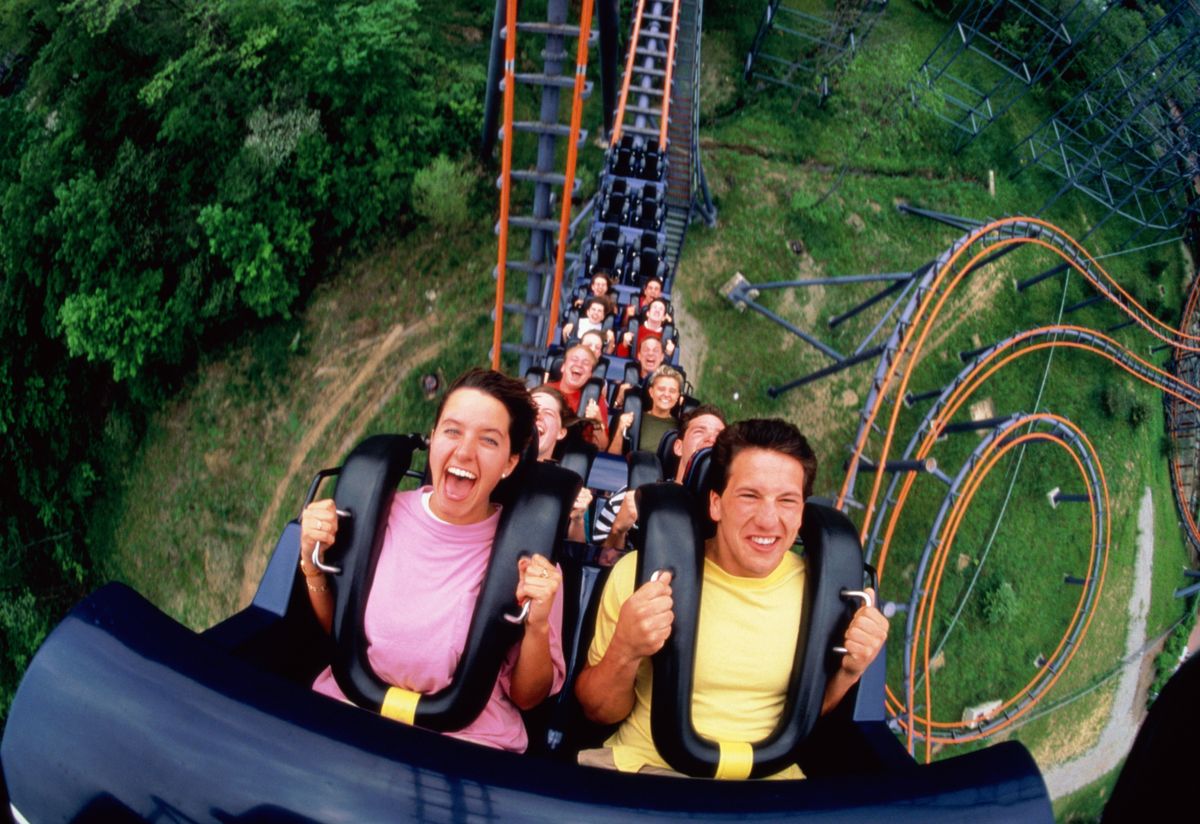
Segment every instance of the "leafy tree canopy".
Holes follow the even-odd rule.
[[[17,604],[36,591],[44,616],[74,600],[87,585],[81,522],[100,473],[96,447],[112,404],[157,399],[164,371],[187,365],[203,341],[258,319],[288,315],[337,253],[362,247],[409,213],[413,176],[432,156],[462,154],[480,122],[485,65],[460,65],[441,55],[417,0],[9,0],[0,7],[0,332],[8,344],[0,350],[0,464],[12,468],[0,481],[0,594]],[[0,664],[0,717],[6,708],[21,658],[31,649],[46,621],[10,610],[0,615],[7,652]]]

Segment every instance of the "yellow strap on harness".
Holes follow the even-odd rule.
[[[746,742],[719,742],[719,761],[716,772],[715,778],[721,780],[737,780],[749,778],[754,762],[754,753],[752,745]]]
[[[388,689],[380,711],[383,716],[413,726],[418,701],[424,696],[420,693],[393,686]]]

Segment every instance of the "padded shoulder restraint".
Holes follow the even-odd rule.
[[[827,681],[841,663],[830,647],[840,642],[855,608],[840,597],[842,589],[860,589],[863,579],[863,559],[856,531],[846,517],[832,508],[806,503],[800,535],[805,546],[806,584],[801,623],[809,632],[799,635],[784,710],[774,730],[763,741],[711,741],[695,731],[691,717],[704,547],[697,521],[702,515],[699,502],[684,486],[662,482],[637,490],[640,533],[634,533],[638,551],[637,586],[645,584],[656,570],[671,570],[675,621],[665,646],[652,658],[653,676],[651,731],[656,748],[671,767],[690,776],[724,778],[757,778],[772,775],[795,762],[798,745],[807,737],[819,715]]]
[[[671,429],[660,440],[656,452],[662,471],[662,478],[668,480],[673,480],[675,476],[679,459],[674,452],[674,445],[680,434],[678,429]]]
[[[519,467],[520,483],[513,487],[513,498],[503,509],[494,541],[493,551],[470,624],[466,644],[450,685],[434,694],[424,695],[387,684],[374,672],[368,660],[363,621],[368,596],[379,557],[390,498],[421,440],[415,436],[377,435],[365,440],[348,456],[338,480],[335,498],[337,506],[352,513],[339,524],[338,542],[330,550],[343,572],[331,578],[335,594],[333,675],[345,695],[360,706],[404,722],[439,731],[460,730],[477,718],[490,696],[501,665],[510,648],[522,637],[523,627],[506,621],[503,614],[518,611],[514,596],[518,580],[517,559],[537,551],[551,558],[564,536],[571,505],[581,483],[577,475],[552,464],[536,463]]]
[[[581,389],[579,406],[575,411],[578,416],[583,417],[588,405],[589,401],[595,401],[599,403],[602,394],[604,390],[604,381],[592,376]]]
[[[630,453],[628,457],[628,470],[627,489],[635,490],[645,485],[659,482],[663,480],[662,470],[657,457],[653,452],[636,450]]]
[[[630,391],[625,394],[624,406],[617,415],[617,421],[621,414],[632,413],[633,417],[630,428],[626,434],[629,451],[638,450],[641,435],[642,419],[644,413],[643,406],[643,400],[639,392]]]
[[[564,468],[575,473],[582,479],[588,478],[598,450],[595,444],[568,436],[560,445],[562,450],[559,465]]]

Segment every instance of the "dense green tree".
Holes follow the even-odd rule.
[[[409,214],[413,176],[433,156],[463,154],[479,123],[485,66],[455,65],[440,54],[417,0],[10,0],[0,11],[0,62],[6,73],[0,97],[0,335],[0,464],[9,469],[0,480],[0,591],[8,605],[1,613],[0,716],[7,707],[15,679],[48,623],[91,584],[81,525],[102,473],[102,424],[115,404],[134,410],[161,397],[164,378],[186,366],[205,342],[250,322],[289,314],[336,255],[362,247]]]

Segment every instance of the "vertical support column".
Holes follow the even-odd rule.
[[[561,76],[567,56],[564,38],[560,35],[547,35],[543,54],[545,75]],[[556,138],[552,133],[538,134],[538,146],[536,167],[539,172],[552,173],[556,168]],[[529,262],[536,264],[547,262],[553,250],[554,238],[552,233],[535,228],[531,233]],[[542,305],[547,278],[543,267],[536,267],[528,273],[525,303],[531,306]],[[543,87],[539,120],[543,123],[558,123],[560,89],[556,86]],[[545,339],[544,316],[530,314],[524,318],[522,342],[531,346],[541,346]],[[533,217],[539,220],[552,220],[551,185],[540,183],[535,186]],[[548,0],[547,23],[561,25],[567,22],[568,0]],[[532,364],[532,355],[521,353],[519,373],[523,375]],[[570,197],[570,192],[564,192],[563,197]]]
[[[598,0],[598,14],[602,102],[603,108],[604,138],[607,142],[611,137],[614,117],[619,89],[618,65],[620,48],[619,0]]]
[[[498,123],[502,101],[502,96],[499,90],[500,80],[504,75],[504,48],[500,36],[506,12],[506,0],[497,0],[493,19],[492,36],[490,50],[487,83],[485,94],[483,124],[479,147],[480,158],[487,161],[494,149],[498,131]]]

